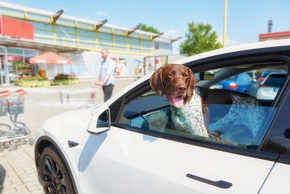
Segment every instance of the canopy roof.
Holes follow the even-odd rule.
[[[32,64],[72,64],[72,61],[64,57],[60,56],[55,53],[51,52],[48,52],[43,54],[35,57],[30,58],[29,61]]]

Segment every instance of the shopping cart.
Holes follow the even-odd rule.
[[[11,121],[13,125],[12,126],[8,124],[6,123],[8,122],[2,123],[0,123],[0,151],[1,151],[5,148],[9,148],[9,150],[15,150],[19,144],[20,145],[26,144],[28,143],[32,145],[34,141],[31,135],[31,132],[27,126],[23,122],[19,122],[17,119],[19,114],[23,114],[24,112],[24,95],[28,93],[22,89],[20,89],[12,92],[8,91],[10,90],[5,90],[0,92],[0,117],[2,117],[9,116],[10,120]]]
[[[68,90],[64,90],[60,91],[59,95],[61,103],[64,104],[69,104],[76,103],[82,107],[87,107],[95,105],[96,101],[97,92],[99,91],[99,87],[95,85],[92,85],[91,88],[85,89]]]
[[[6,98],[11,95],[10,91],[6,90],[2,90],[4,91],[0,91],[0,117],[2,116],[6,116],[7,114],[7,104],[5,100],[5,98]]]

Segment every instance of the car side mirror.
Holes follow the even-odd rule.
[[[89,123],[87,130],[89,133],[98,134],[108,131],[110,128],[111,122],[110,113],[110,109],[107,107],[101,107],[103,106],[99,107],[97,113],[94,115]]]

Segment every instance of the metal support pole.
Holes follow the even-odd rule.
[[[224,21],[223,36],[223,44],[222,42],[223,47],[226,47],[226,35],[227,21],[227,0],[224,0]]]

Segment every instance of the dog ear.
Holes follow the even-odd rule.
[[[149,80],[151,88],[155,91],[156,91],[157,95],[160,96],[163,94],[164,90],[162,79],[162,75],[163,67],[161,67],[155,71],[150,78],[150,80]]]
[[[188,72],[188,77],[187,84],[188,88],[187,91],[187,95],[188,99],[185,100],[189,101],[193,95],[193,91],[195,87],[196,83],[196,79],[193,73],[190,68],[186,67],[186,68]]]

